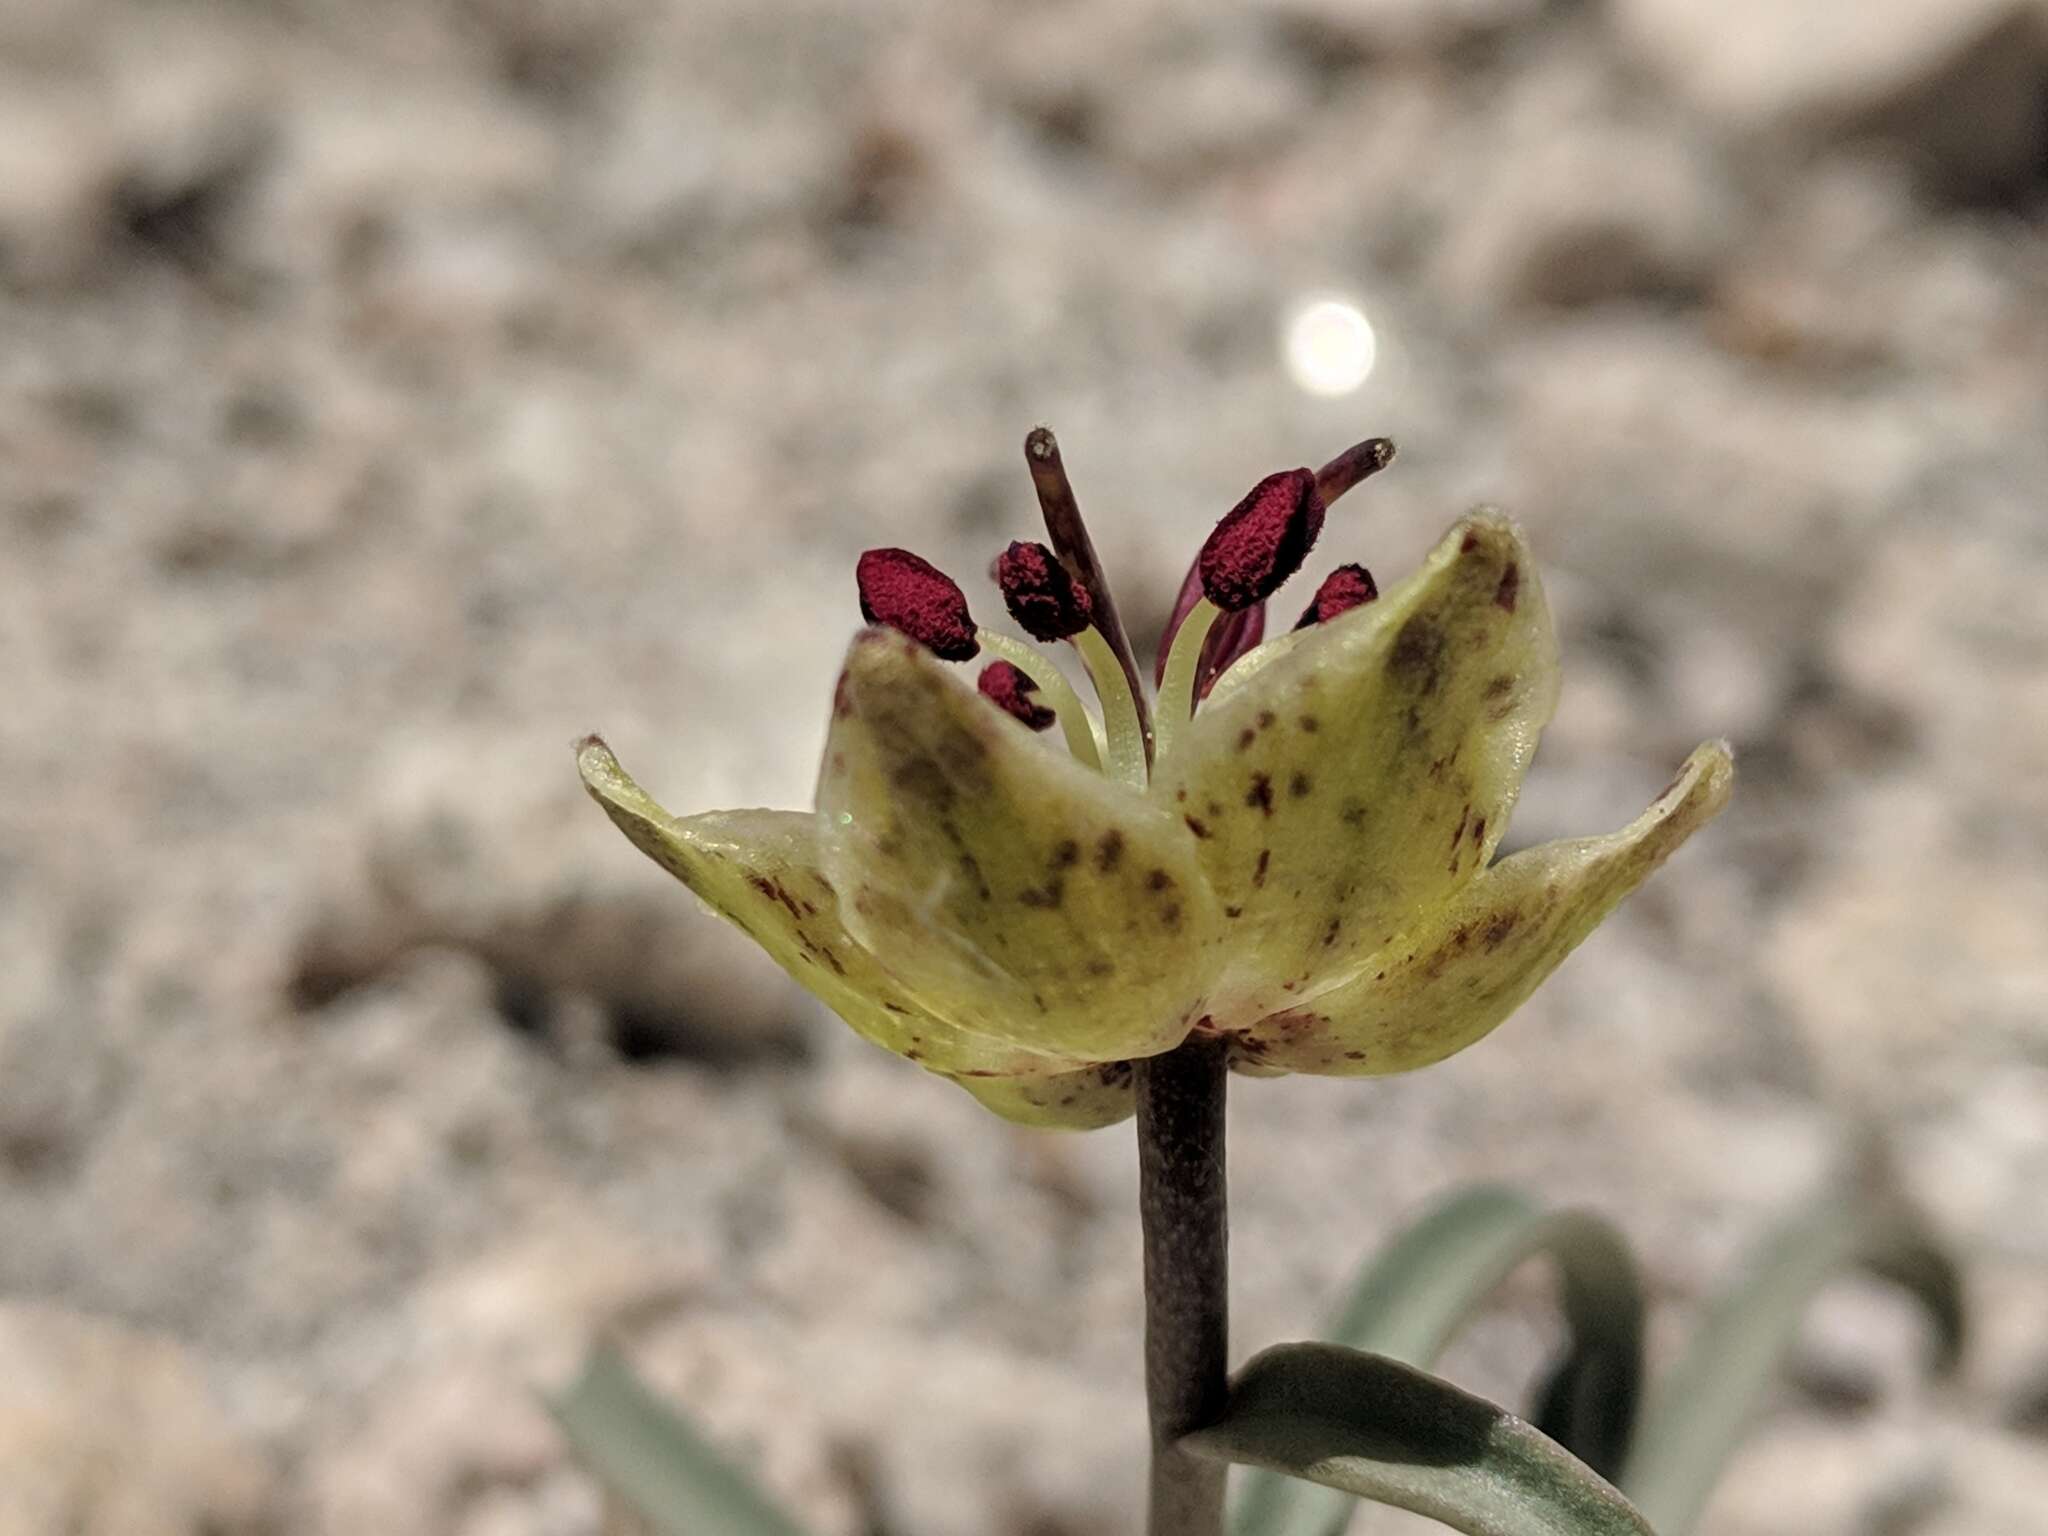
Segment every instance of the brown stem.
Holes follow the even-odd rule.
[[[1074,579],[1087,590],[1093,607],[1095,625],[1111,649],[1127,679],[1136,710],[1148,765],[1153,760],[1154,727],[1131,642],[1123,625],[1066,472],[1055,437],[1049,428],[1040,426],[1028,433],[1025,444],[1026,458],[1052,548]]]
[[[1396,448],[1390,439],[1374,438],[1353,445],[1316,472],[1317,490],[1327,507],[1363,480],[1386,468],[1393,460]]]
[[[1225,1163],[1226,1056],[1222,1041],[1197,1036],[1171,1052],[1135,1063],[1144,1269],[1146,1383],[1152,1442],[1148,1536],[1221,1536],[1225,1469],[1175,1449],[1180,1436],[1219,1417],[1225,1402],[1228,1337],[1227,1186]]]

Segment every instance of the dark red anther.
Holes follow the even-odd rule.
[[[1260,643],[1264,635],[1266,611],[1263,602],[1238,612],[1219,615],[1204,641],[1195,676],[1194,699],[1205,698],[1222,672]],[[1162,637],[1155,661],[1155,685],[1163,684],[1168,657],[1177,634],[1194,605],[1204,596],[1198,561],[1189,569]]]
[[[982,670],[977,683],[979,691],[1007,713],[1034,731],[1044,731],[1055,722],[1056,712],[1032,699],[1038,687],[1027,674],[1010,662],[997,660]]]
[[[1361,563],[1339,566],[1327,576],[1295,626],[1297,630],[1328,621],[1347,611],[1375,600],[1379,591],[1369,571]]]
[[[1013,541],[996,561],[994,574],[1011,617],[1036,640],[1050,642],[1071,638],[1091,625],[1095,610],[1087,589],[1076,581],[1055,554],[1042,543]]]
[[[1218,607],[1233,614],[1265,599],[1298,570],[1321,532],[1325,510],[1313,472],[1305,468],[1268,475],[1215,526],[1196,562],[1205,596]]]
[[[862,553],[856,571],[862,616],[870,623],[886,625],[918,641],[942,659],[953,661],[971,660],[981,649],[963,591],[949,577],[921,557],[901,548],[878,548]]]

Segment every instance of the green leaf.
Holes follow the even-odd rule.
[[[1192,1454],[1269,1469],[1430,1517],[1472,1536],[1650,1536],[1650,1527],[1612,1486],[1535,1428],[1496,1406],[1395,1360],[1327,1344],[1291,1344],[1268,1350],[1253,1359],[1236,1378],[1223,1419],[1180,1442]]]
[[[1621,1462],[1640,1392],[1644,1306],[1638,1273],[1623,1239],[1606,1221],[1582,1211],[1545,1212],[1511,1189],[1484,1185],[1456,1194],[1407,1229],[1361,1272],[1351,1298],[1331,1331],[1331,1341],[1420,1367],[1430,1366],[1458,1329],[1516,1266],[1541,1253],[1557,1264],[1570,1340],[1543,1393],[1538,1426],[1609,1477]],[[1349,1525],[1353,1501],[1330,1489],[1258,1472],[1247,1480],[1233,1526],[1239,1536],[1337,1536]]]
[[[644,1386],[614,1349],[601,1346],[589,1359],[578,1382],[549,1405],[579,1458],[609,1492],[623,1500],[659,1536],[803,1536],[799,1528],[771,1505],[749,1480],[724,1461],[693,1429]]]
[[[1899,1196],[1880,1168],[1872,1164],[1836,1183],[1767,1238],[1741,1280],[1713,1305],[1686,1354],[1660,1382],[1648,1401],[1620,1483],[1666,1536],[1683,1536],[1693,1528],[1714,1486],[1796,1338],[1801,1320],[1817,1292],[1844,1271],[1859,1267],[1901,1286],[1923,1305],[1937,1329],[1936,1369],[1946,1373],[1959,1361],[1967,1334],[1960,1274],[1924,1221]]]

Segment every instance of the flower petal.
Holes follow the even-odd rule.
[[[1092,1130],[1115,1124],[1133,1115],[1135,1107],[1133,1076],[1129,1063],[1114,1062],[1044,1078],[990,1078],[958,1077],[955,1081],[995,1114],[1019,1124],[1041,1129]]]
[[[578,765],[587,789],[633,844],[685,884],[716,913],[737,925],[793,977],[868,1040],[935,1071],[1047,1074],[1077,1063],[1018,1048],[1011,1040],[973,1034],[937,1017],[848,936],[841,922],[834,888],[819,870],[817,818],[806,813],[759,810],[713,812],[678,821],[649,797],[622,769],[604,741],[592,736],[579,746]]]
[[[1154,1054],[1180,1042],[1198,1014],[1215,952],[1218,912],[1183,827],[1139,796],[1054,751],[947,675],[940,663],[891,635],[870,631],[855,641],[840,683],[818,796],[825,873],[844,894],[847,931],[934,1009],[968,1028],[1050,1054],[1104,1062]]]
[[[1224,906],[1232,968],[1216,989],[1210,1012],[1223,1027],[1248,1021],[1342,978],[1426,908],[1444,900],[1483,867],[1497,843],[1557,691],[1555,640],[1533,561],[1518,528],[1498,514],[1476,513],[1458,522],[1414,576],[1374,602],[1271,643],[1238,664],[1251,670],[1235,687],[1229,672],[1155,776],[1152,799],[1183,818],[1196,837],[1201,863]]]
[[[1289,1011],[1264,1019],[1240,1036],[1238,1052],[1248,1067],[1330,1075],[1384,1075],[1426,1066],[1472,1044],[1501,1023],[1614,908],[1727,802],[1734,777],[1728,745],[1713,741],[1695,750],[1673,784],[1629,827],[1608,836],[1555,842],[1517,853],[1483,872],[1457,896],[1365,964],[1354,978]]]

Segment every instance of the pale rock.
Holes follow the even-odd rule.
[[[79,93],[44,79],[10,71],[0,76],[0,272],[28,286],[41,286],[83,271],[102,237],[105,202],[119,174],[120,149],[112,124]]]
[[[1973,1426],[1948,1437],[1953,1448],[1945,1459],[1945,1488],[1950,1496],[1937,1506],[1921,1528],[1928,1536],[2030,1536],[2038,1527],[2042,1501],[2048,1498],[2048,1463],[2039,1446]]]
[[[1917,205],[1906,169],[1883,161],[1847,159],[1820,164],[1738,244],[1714,292],[1709,324],[1715,341],[1734,353],[1817,372],[1899,369],[1971,371],[2000,356],[2009,338],[2029,325],[2029,311],[1999,276],[2004,237],[1988,228],[1929,227]]]
[[[535,1384],[552,1385],[569,1378],[600,1335],[636,1330],[698,1299],[714,1287],[717,1261],[709,1251],[668,1249],[606,1223],[566,1199],[537,1210],[517,1232],[428,1286],[417,1302],[416,1325],[426,1337],[444,1341]]]
[[[1945,521],[1903,528],[1875,552],[1825,639],[1829,665],[1848,681],[1913,721],[1923,749],[1952,793],[1999,807],[2002,818],[2038,859],[2048,801],[2048,675],[2039,662],[2048,652],[2048,619],[2038,601],[2033,562],[2048,554],[2048,543],[2024,520],[1991,536],[1959,536]]]
[[[838,1319],[797,1334],[736,1318],[705,1318],[664,1330],[647,1340],[640,1362],[648,1378],[811,1530],[829,1536],[875,1527],[993,1536],[1042,1527],[1105,1536],[1132,1526],[1143,1455],[1143,1417],[1135,1370],[1118,1390],[1065,1366],[1025,1359],[974,1334],[923,1326],[899,1331]],[[943,1479],[923,1474],[934,1463],[950,1469]],[[775,1426],[802,1426],[795,1436]]]
[[[383,261],[448,261],[430,251],[408,255],[409,243],[450,239],[443,231],[490,229],[488,213],[538,204],[557,183],[563,153],[558,139],[536,115],[482,90],[403,71],[386,71],[374,80],[314,57],[297,65],[301,83],[289,131],[279,137],[271,173],[251,197],[265,257],[284,266],[324,270],[345,281],[376,277]],[[501,249],[471,258],[478,264],[527,263],[527,253],[511,256]],[[409,303],[402,273],[381,301],[392,306]],[[415,311],[424,307],[425,291],[415,286]]]
[[[1953,1103],[1972,1079],[1965,1063],[2039,1042],[2039,1020],[2048,1004],[2048,969],[2037,938],[2048,915],[2048,878],[2032,857],[1982,859],[1965,869],[1960,861],[1974,834],[1933,785],[1902,781],[1871,790],[1845,808],[1829,837],[1828,871],[1774,922],[1761,957],[1767,976],[1790,1005],[1821,1059],[1827,1080],[1854,1100],[1890,1114]]]
[[[583,995],[601,1002],[633,1037],[626,1048],[726,1056],[800,1054],[807,1008],[781,973],[672,880],[624,844],[582,789],[566,742],[450,736],[395,750],[380,767],[356,861],[336,873],[310,905],[296,962],[300,992],[314,1000],[377,973],[408,951],[433,944],[467,950],[484,959],[503,980],[514,1007],[547,1008],[549,994]]]
[[[1625,299],[1661,301],[1698,293],[1710,283],[1732,239],[1736,215],[1732,194],[1713,174],[1707,154],[1671,133],[1582,119],[1563,123],[1523,123],[1508,130],[1500,153],[1491,157],[1442,262],[1452,299],[1464,306],[1578,306]]]
[[[94,1014],[48,998],[0,1012],[0,1164],[0,1174],[39,1178],[57,1176],[81,1155],[117,1095],[123,1074],[117,1052],[110,1047]]]
[[[1333,63],[1363,62],[1391,55],[1422,56],[1445,53],[1539,19],[1546,0],[1263,0],[1257,8],[1291,31],[1299,42]]]
[[[2048,19],[2034,0],[1729,0],[1706,6],[1694,0],[1615,0],[1612,17],[1624,44],[1685,97],[1737,130],[1811,140],[1877,139],[1891,144],[1938,188],[1966,196],[2006,194],[2039,174],[2048,146]]]
[[[1745,670],[1762,668],[1730,690],[1748,700],[1781,692],[1787,669],[1812,631],[1812,615],[1833,605],[1852,583],[1872,532],[1909,494],[1926,450],[1927,424],[1892,410],[1886,402],[1811,393],[1787,378],[1718,352],[1696,337],[1633,315],[1594,321],[1507,349],[1500,364],[1511,406],[1506,482],[1516,488],[1515,508],[1548,561],[1660,626],[1707,622],[1743,636]]]
[[[239,1439],[212,1398],[199,1364],[175,1341],[59,1307],[18,1302],[0,1303],[0,1536],[256,1536],[270,1529],[275,1476],[262,1455]]]
[[[1100,139],[1105,153],[1151,176],[1169,180],[1189,180],[1226,173],[1283,143],[1313,111],[1313,101],[1298,74],[1245,50],[1219,51],[1150,71],[1144,83],[1108,94],[1101,112]]]
[[[1846,1434],[1775,1413],[1768,1416],[1758,1434],[1746,1438],[1702,1515],[1701,1525],[1736,1536],[1761,1536],[1783,1530],[1782,1490],[1796,1485],[1801,1519],[1813,1522],[1813,1528],[1846,1531],[1867,1530],[1858,1517],[1880,1489],[1879,1475]],[[1890,1460],[1925,1455],[1896,1428],[1890,1433]]]
[[[573,1376],[600,1337],[627,1340],[700,1297],[710,1281],[710,1258],[659,1251],[565,1201],[543,1208],[516,1233],[427,1286],[399,1322],[417,1350],[405,1369],[378,1384],[362,1422],[316,1459],[306,1478],[316,1529],[338,1536],[370,1530],[402,1536],[506,1532],[527,1536],[588,1529],[595,1496],[573,1468],[544,1400]]]

